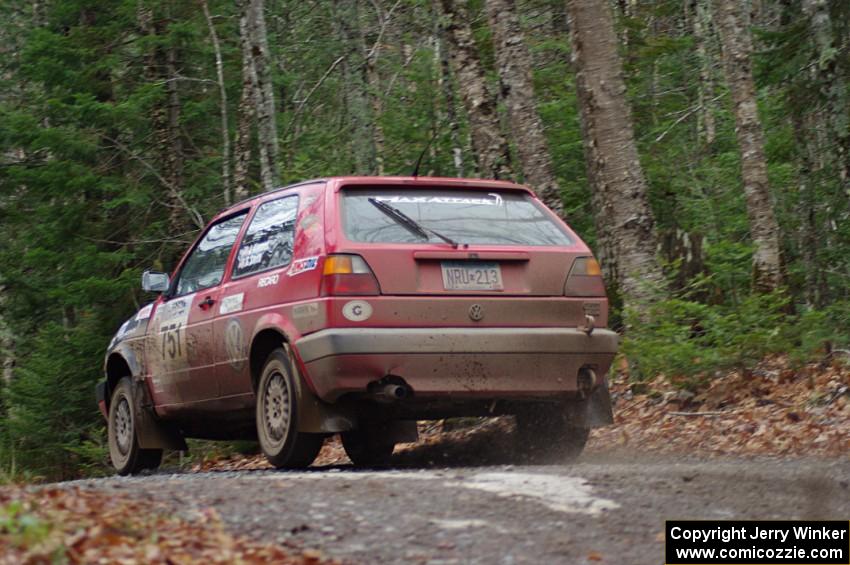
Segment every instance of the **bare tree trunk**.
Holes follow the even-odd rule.
[[[848,132],[848,105],[845,85],[839,74],[837,62],[839,50],[835,44],[828,2],[824,0],[802,0],[803,13],[807,16],[817,50],[817,64],[814,68],[822,95],[826,102],[828,118],[826,123],[829,134],[829,149],[824,148],[826,154],[830,156],[838,174],[844,185],[845,194],[850,197],[850,143],[850,132]]]
[[[242,57],[242,89],[238,111],[238,119],[234,153],[234,195],[235,201],[240,201],[248,197],[249,171],[251,156],[251,130],[255,112],[254,102],[255,74],[254,60],[251,52],[250,33],[250,20],[247,10],[243,8],[240,15],[239,25],[240,31],[240,46]]]
[[[514,139],[526,182],[530,184],[546,205],[562,216],[563,204],[542,123],[537,111],[532,75],[533,61],[525,43],[514,0],[486,0],[486,7],[493,38],[500,79],[502,97],[506,103],[512,135]]]
[[[485,74],[468,19],[465,0],[440,0],[446,19],[446,37],[448,41],[450,60],[467,113],[473,150],[478,160],[478,171],[481,176],[486,177],[507,179],[512,177],[509,146],[506,138],[501,130],[495,96],[489,91]]]
[[[2,310],[0,310],[0,358],[2,359],[2,380],[4,384],[8,386],[11,382],[13,378],[16,361],[15,348],[15,340],[11,329],[2,316]],[[4,286],[0,286],[0,309],[5,305],[7,288]]]
[[[850,137],[848,107],[846,88],[846,71],[840,63],[840,54],[844,49],[834,31],[829,3],[825,0],[803,0],[801,6],[814,38],[816,60],[810,68],[813,83],[817,86],[821,101],[812,113],[807,141],[814,137],[814,143],[810,151],[815,157],[812,161],[814,177],[811,181],[813,185],[833,186],[836,180],[844,193],[846,201],[850,201]],[[826,208],[826,219],[821,246],[830,248],[837,238],[838,226],[850,221],[850,210],[846,202],[834,205],[830,202]],[[843,258],[831,262],[831,270],[850,275],[850,263]],[[834,289],[825,289],[819,283],[818,304],[824,303],[830,294],[835,295]]]
[[[664,277],[656,256],[657,240],[654,217],[648,201],[647,184],[640,164],[634,136],[631,110],[628,102],[610,6],[597,0],[567,0],[570,21],[572,56],[575,69],[588,175],[592,190],[596,230],[601,245],[600,254],[608,281],[619,288],[625,307],[641,315],[645,312],[645,306],[656,299],[665,287]]]
[[[438,84],[441,91],[445,108],[445,116],[440,116],[439,123],[448,123],[455,177],[464,178],[464,172],[463,145],[460,138],[460,127],[457,116],[455,93],[450,66],[448,52],[445,43],[444,32],[438,15],[435,19],[435,60],[439,75]]]
[[[746,198],[751,238],[755,246],[753,261],[753,286],[759,290],[770,291],[778,288],[784,284],[784,270],[781,251],[779,227],[774,214],[769,187],[762,126],[758,114],[756,94],[751,61],[752,45],[749,16],[737,0],[720,0],[715,4],[714,20],[721,39],[723,60],[726,77],[733,100],[737,138],[741,155],[742,177]]]
[[[156,45],[148,55],[145,70],[146,77],[149,81],[165,83],[166,105],[158,105],[154,108],[152,118],[154,133],[164,170],[162,176],[169,191],[169,227],[173,233],[182,233],[185,229],[185,214],[188,210],[183,196],[185,159],[180,122],[181,104],[179,90],[179,74],[177,70],[177,58],[174,46],[166,48]],[[155,36],[165,34],[167,19],[155,17],[149,9],[140,7],[137,18],[142,33]]]
[[[805,274],[804,296],[806,304],[810,307],[819,307],[823,305],[824,294],[821,289],[822,271],[818,257],[818,233],[816,219],[817,211],[813,183],[816,178],[816,155],[818,151],[815,144],[811,143],[810,136],[813,132],[811,125],[807,123],[806,115],[799,112],[791,112],[795,140],[799,149],[801,163],[798,178],[798,191],[797,216],[799,221],[797,242]],[[799,95],[795,89],[791,89],[792,103],[800,109],[805,105],[798,99]]]
[[[375,155],[376,174],[381,175],[385,173],[384,161],[385,139],[383,128],[379,120],[383,113],[383,101],[381,93],[381,83],[377,65],[381,52],[382,43],[394,11],[401,2],[397,0],[395,4],[388,10],[383,9],[380,2],[372,1],[377,16],[378,28],[377,38],[372,46],[367,46],[366,37],[362,24],[359,28],[362,47],[364,55],[368,88],[368,95],[372,112],[372,132]]]
[[[261,172],[261,180],[264,190],[271,190],[276,187],[278,180],[277,160],[279,149],[278,145],[274,91],[271,75],[271,69],[264,9],[264,0],[243,0],[246,13],[248,38],[253,65],[253,74],[254,84],[253,95],[257,122],[258,144]]]
[[[712,146],[716,138],[715,103],[714,66],[714,56],[711,38],[711,11],[710,0],[694,0],[692,26],[700,69],[700,77],[698,95],[698,103],[700,107],[698,114],[698,128],[699,136],[708,147]]]
[[[373,110],[369,98],[366,73],[367,61],[360,29],[358,0],[335,0],[335,18],[338,36],[345,46],[346,58],[342,61],[345,89],[345,101],[352,131],[351,135],[355,172],[362,174],[374,173],[377,169]]]
[[[182,133],[180,123],[181,105],[179,90],[179,74],[177,70],[177,58],[174,46],[169,46],[166,53],[167,66],[166,64],[167,74],[166,82],[168,95],[167,110],[167,123],[168,153],[166,161],[167,165],[167,177],[173,189],[181,196],[175,202],[176,206],[172,215],[173,219],[172,224],[173,229],[182,229],[184,225],[182,210],[182,194],[185,183],[184,176],[184,170],[185,160]]]
[[[202,9],[205,17],[214,51],[217,81],[219,90],[222,145],[222,174],[223,196],[225,204],[229,206],[232,202],[231,165],[229,124],[227,107],[228,103],[224,77],[222,56],[219,39],[209,9],[207,0],[200,0]]]

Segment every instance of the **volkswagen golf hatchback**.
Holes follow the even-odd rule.
[[[256,438],[269,462],[277,467],[305,467],[314,460],[325,438],[339,432],[346,452],[356,465],[379,465],[387,461],[397,443],[417,440],[416,420],[464,416],[516,415],[518,451],[524,456],[574,456],[582,450],[590,428],[613,421],[605,376],[617,349],[617,335],[606,328],[608,307],[599,266],[582,240],[526,187],[506,182],[434,178],[343,177],[303,182],[253,197],[217,214],[170,275],[148,271],[143,276],[143,288],[159,296],[121,326],[107,349],[104,380],[97,387],[98,404],[108,423],[109,450],[114,467],[123,474],[159,466],[163,449],[186,449],[184,438],[230,439]]]

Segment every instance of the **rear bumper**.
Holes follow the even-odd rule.
[[[618,347],[618,335],[610,330],[599,329],[588,335],[576,329],[563,328],[335,328],[316,332],[297,341],[295,345],[317,394],[324,400],[331,401],[348,392],[365,392],[368,384],[390,375],[403,378],[417,397],[460,396],[487,398],[508,398],[572,393],[577,390],[576,378],[580,367],[591,367],[602,377],[608,370]]]

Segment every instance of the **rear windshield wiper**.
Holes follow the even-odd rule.
[[[410,232],[425,239],[430,239],[429,233],[432,234],[455,248],[459,248],[459,244],[450,238],[422,225],[408,216],[400,210],[374,197],[369,197],[368,201],[386,215],[404,227]]]

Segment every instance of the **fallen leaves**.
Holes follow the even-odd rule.
[[[308,565],[330,563],[320,553],[307,550],[297,556],[278,546],[255,542],[226,533],[218,514],[211,509],[177,515],[163,506],[151,502],[76,488],[39,488],[5,487],[0,490],[0,565],[36,564],[56,562],[81,563],[156,564],[186,565],[195,564],[265,564]]]
[[[711,380],[705,389],[685,395],[662,377],[637,386],[624,379],[614,379],[611,388],[615,403],[615,426],[593,430],[590,447],[594,451],[603,451],[612,447],[633,447],[648,451],[702,455],[846,456],[850,451],[850,370],[839,365],[823,368],[813,364],[796,370],[790,368],[784,356],[764,360],[755,370],[732,372]]]
[[[678,453],[694,455],[757,455],[846,457],[850,451],[850,370],[839,365],[824,368],[814,364],[797,369],[790,368],[786,358],[777,357],[766,360],[753,370],[732,372],[713,378],[702,390],[690,391],[679,389],[662,376],[652,381],[635,383],[617,375],[612,379],[611,390],[614,401],[615,425],[594,430],[587,449],[591,454],[633,447],[641,452]],[[420,442],[397,446],[394,464],[421,466],[452,464],[487,464],[510,463],[512,424],[509,418],[490,418],[476,424],[446,431],[443,421],[420,422]],[[206,461],[193,467],[192,471],[224,471],[266,469],[271,468],[261,454]],[[326,442],[314,466],[345,464],[349,462],[337,437]]]

